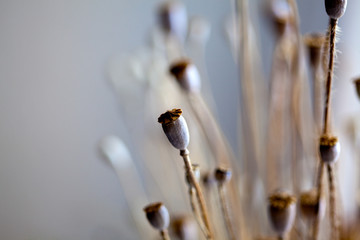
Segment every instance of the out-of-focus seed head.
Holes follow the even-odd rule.
[[[310,190],[302,193],[300,197],[300,208],[302,215],[306,218],[311,219],[309,220],[314,219],[318,216],[321,220],[323,218],[325,214],[325,210],[326,202],[324,197],[321,197],[319,202],[318,199],[318,192],[315,188]]]
[[[283,35],[285,31],[288,24],[293,16],[292,15],[291,7],[289,5],[287,1],[281,0],[272,0],[270,4],[269,9],[269,13],[270,17],[273,22],[275,29],[276,32],[279,36]]]
[[[288,193],[280,191],[282,192],[277,192],[269,196],[269,204],[268,208],[270,221],[273,228],[276,233],[280,236],[284,236],[288,232],[289,232],[294,222],[296,213],[296,198]]]
[[[202,183],[203,183],[205,187],[209,188],[216,184],[216,180],[212,171],[211,172],[207,172],[203,174],[202,175]]]
[[[187,15],[185,5],[178,1],[165,1],[159,6],[158,11],[158,21],[160,26],[165,33],[174,35],[182,39],[183,38],[185,37],[187,30]]]
[[[148,205],[143,209],[149,222],[152,226],[153,227],[158,230],[164,230],[168,228],[170,222],[170,218],[169,213],[166,207],[160,202],[156,202]]]
[[[232,174],[231,169],[229,169],[220,167],[216,169],[214,174],[215,178],[218,183],[219,184],[223,184],[231,180]]]
[[[201,88],[201,82],[199,73],[196,67],[190,60],[186,59],[182,59],[173,63],[170,67],[170,73],[174,76],[181,87],[181,88],[187,92],[200,92]]]
[[[347,0],[325,0],[325,8],[327,13],[330,18],[334,19],[338,19],[343,16],[343,15],[345,12],[347,4]]]
[[[319,65],[321,58],[321,51],[324,44],[326,40],[326,36],[324,34],[320,33],[311,33],[304,36],[304,42],[307,47],[309,54],[309,59],[312,67],[315,68]]]
[[[360,100],[360,77],[356,79],[355,78],[354,82],[356,89],[357,94]]]
[[[192,164],[192,170],[196,180],[198,183],[200,180],[200,168],[199,164]],[[190,178],[190,177],[187,172],[185,172],[186,176],[185,175],[187,183],[191,186],[191,182],[192,182]]]
[[[187,124],[185,120],[181,115],[183,110],[179,109],[172,109],[160,115],[159,119],[158,117],[158,122],[162,124],[162,126],[163,130],[169,141],[174,147],[180,150],[185,150],[189,144],[190,138],[189,132]]]
[[[180,240],[190,240],[197,239],[198,237],[198,231],[196,221],[190,216],[178,216],[180,217],[176,217],[172,220],[171,225],[172,231],[176,237]]]
[[[324,163],[334,163],[338,160],[340,153],[340,144],[337,137],[325,135],[324,135],[320,137],[319,150],[320,155],[321,159]]]

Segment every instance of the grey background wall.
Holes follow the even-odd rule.
[[[149,30],[154,23],[154,8],[159,1],[89,0],[56,1],[40,0],[1,0],[0,5],[0,239],[12,240],[29,239],[87,239],[134,239],[128,229],[128,214],[116,175],[99,157],[96,147],[99,139],[108,134],[122,135],[121,117],[116,97],[106,77],[106,67],[111,56],[131,51],[144,44]],[[230,2],[213,0],[195,1],[184,1],[188,8],[189,15],[200,15],[206,17],[212,25],[212,31],[206,51],[211,83],[216,88],[215,101],[223,116],[220,120],[227,136],[235,143],[236,135],[231,126],[236,126],[236,119],[229,106],[237,101],[237,74],[223,32],[223,22],[230,10]],[[299,4],[302,18],[301,28],[303,32],[325,29],[327,21],[323,8],[323,1],[301,0]],[[340,25],[343,25],[343,35],[348,36],[355,30],[348,25],[356,21],[354,12],[360,8],[358,1],[349,1],[348,11]],[[342,57],[353,54],[355,59],[360,60],[359,46],[353,46],[360,41],[358,35],[341,41],[340,46],[344,46]],[[261,35],[262,48],[265,53],[264,62],[270,60],[272,41],[265,23]],[[351,72],[360,73],[355,60],[349,68]],[[262,0],[251,3],[255,5],[261,4]]]

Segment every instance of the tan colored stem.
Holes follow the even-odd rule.
[[[183,158],[185,166],[186,172],[188,174],[190,182],[195,189],[198,202],[200,208],[201,216],[203,220],[205,227],[206,227],[209,234],[205,237],[209,240],[214,238],[211,229],[210,222],[208,217],[208,213],[206,207],[204,198],[200,187],[193,173],[191,161],[189,155],[189,151],[186,149],[180,151],[180,154]]]
[[[323,191],[323,179],[325,164],[321,161],[320,160],[320,165],[318,169],[317,188],[317,203],[320,204],[320,201],[322,197]],[[318,208],[317,215],[315,218],[313,228],[313,240],[314,240],[318,239],[318,235],[320,222],[319,210],[319,206]]]
[[[330,207],[330,213],[331,233],[331,239],[334,240],[335,240],[339,239],[338,234],[337,222],[336,207],[336,192],[335,185],[334,172],[333,165],[329,164],[327,164],[328,175],[329,187],[330,200],[330,204],[329,209]]]
[[[197,197],[194,195],[196,191],[195,191],[194,187],[189,187],[189,193],[191,208],[195,217],[196,220],[200,228],[204,235],[204,236],[208,236],[209,234],[204,224],[200,215],[197,206],[196,208],[196,203],[194,197]]]
[[[170,240],[170,238],[167,230],[165,229],[166,230],[161,230],[160,233],[162,240]]]
[[[225,191],[223,184],[219,184],[218,187],[219,196],[220,200],[221,209],[223,214],[225,225],[226,226],[228,235],[230,240],[236,240],[235,233],[233,227],[232,220],[231,222],[230,212],[229,208],[228,203],[226,200]]]
[[[329,130],[328,128],[329,122],[329,114],[330,108],[331,92],[333,76],[335,50],[335,46],[336,30],[338,20],[336,19],[330,19],[329,34],[329,56],[326,86],[325,101],[324,117],[324,121],[323,134],[327,134]]]

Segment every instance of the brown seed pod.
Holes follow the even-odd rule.
[[[324,135],[320,137],[319,150],[320,155],[321,159],[324,163],[334,163],[338,160],[340,153],[340,144],[337,137],[325,135]]]
[[[356,79],[355,78],[354,83],[356,88],[357,94],[360,100],[360,77]]]
[[[160,231],[164,230],[168,228],[170,222],[170,218],[169,213],[166,207],[160,202],[156,202],[148,205],[143,209],[150,224],[156,229]]]
[[[312,66],[312,67],[316,68],[319,64],[321,59],[321,51],[324,44],[326,40],[326,36],[324,34],[320,33],[309,33],[304,36],[304,42],[307,47],[309,54],[309,59]]]
[[[163,130],[169,141],[174,147],[180,150],[182,150],[186,149],[189,143],[190,139],[189,132],[187,124],[185,120],[181,115],[183,110],[179,109],[172,109],[160,115],[159,119],[158,117],[158,122],[162,124],[162,126]]]
[[[334,19],[338,19],[343,16],[343,15],[345,12],[347,4],[347,0],[325,0],[325,8],[327,13],[330,18]]]
[[[168,34],[172,34],[182,38],[186,35],[187,27],[187,15],[185,6],[181,2],[175,1],[166,1],[161,4],[158,9],[158,21],[160,26],[164,32]]]
[[[196,222],[192,217],[188,216],[178,216],[180,217],[176,217],[172,220],[171,225],[172,231],[176,237],[180,240],[190,240],[197,239],[198,237],[198,231]]]
[[[318,203],[318,191],[315,189],[311,189],[311,190],[303,192],[300,197],[300,209],[303,216],[309,219],[315,219],[316,216],[320,218],[321,219],[324,217],[325,213],[325,207],[326,203],[325,198],[322,197]]]
[[[296,198],[288,193],[279,191],[273,194],[269,198],[269,204],[268,208],[270,220],[272,226],[275,232],[280,236],[284,236],[288,232],[289,232],[294,222],[296,213]]]
[[[181,87],[184,90],[188,92],[200,92],[201,85],[200,76],[198,71],[196,67],[190,60],[186,59],[182,59],[173,63],[170,67],[170,73],[174,76]]]
[[[218,167],[220,168],[215,169],[215,171],[214,175],[216,180],[217,180],[218,184],[223,184],[231,180],[232,174],[231,169],[222,168]]]

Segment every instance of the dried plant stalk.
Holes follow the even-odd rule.
[[[221,208],[223,215],[225,223],[229,237],[229,239],[234,240],[236,239],[235,234],[233,227],[233,223],[232,223],[230,215],[230,211],[228,203],[226,199],[226,196],[224,186],[223,187],[222,184],[218,186],[218,190],[220,201]]]
[[[210,222],[208,217],[208,213],[206,207],[204,198],[200,187],[194,176],[192,169],[191,161],[189,155],[189,151],[186,149],[180,151],[180,154],[183,158],[187,175],[189,176],[189,179],[194,187],[196,191],[196,195],[200,209],[201,215],[202,218],[205,226],[206,226],[208,235],[206,237],[208,240],[213,239],[213,235],[211,229]]]
[[[162,240],[170,240],[170,238],[167,230],[165,229],[166,230],[161,230],[160,233]]]

